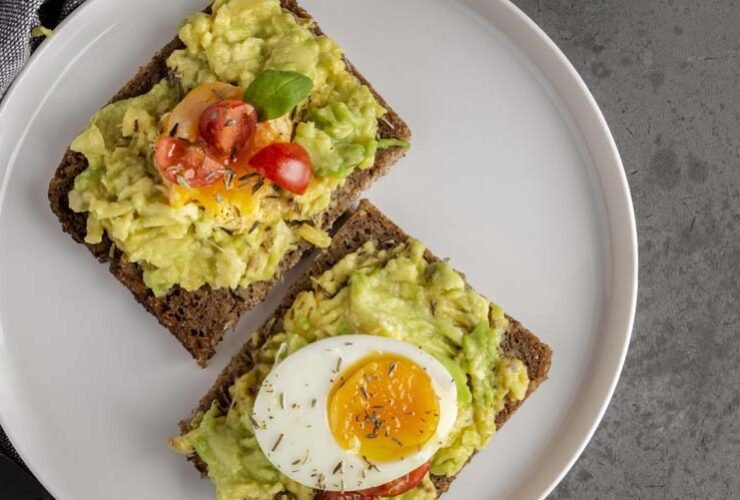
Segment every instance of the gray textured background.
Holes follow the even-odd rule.
[[[631,186],[637,217],[640,242],[640,284],[638,312],[631,348],[619,387],[603,422],[578,463],[553,494],[554,499],[585,499],[740,498],[740,192],[740,4],[727,0],[513,0],[553,38],[584,77],[605,114],[620,149]]]
[[[740,3],[727,0],[513,0],[553,38],[585,79],[604,113],[620,149],[632,191],[637,218],[640,260],[640,284],[636,324],[623,375],[604,420],[580,460],[552,496],[564,499],[740,498],[740,73]]]

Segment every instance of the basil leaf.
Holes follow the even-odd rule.
[[[287,114],[309,95],[313,87],[313,83],[311,79],[299,73],[287,71],[265,70],[249,86],[245,93],[245,100],[256,108],[261,120],[271,120]]]
[[[384,149],[392,147],[399,147],[407,151],[410,147],[410,142],[401,139],[391,138],[387,138],[378,140],[377,149]]]

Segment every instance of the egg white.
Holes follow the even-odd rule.
[[[299,350],[274,367],[263,382],[255,402],[252,416],[255,423],[255,435],[262,450],[273,465],[289,478],[306,486],[329,491],[354,491],[381,485],[404,475],[427,462],[439,448],[453,427],[457,414],[457,389],[452,377],[442,364],[417,346],[389,338],[366,335],[343,335],[318,341]],[[342,448],[336,441],[330,429],[327,409],[328,397],[334,383],[345,369],[373,354],[393,354],[407,358],[422,367],[431,378],[433,388],[439,400],[440,415],[436,431],[420,450],[400,460],[389,462],[370,463],[362,457]]]

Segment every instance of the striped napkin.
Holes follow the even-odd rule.
[[[5,93],[14,79],[26,63],[31,53],[40,41],[40,37],[32,37],[32,30],[44,24],[48,27],[54,26],[85,0],[0,0],[0,100]]]

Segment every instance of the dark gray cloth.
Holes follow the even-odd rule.
[[[0,499],[17,500],[55,500],[33,476],[32,476],[23,462],[13,448],[8,438],[0,427]]]
[[[10,442],[4,431],[0,427],[0,452],[18,464],[23,465],[22,461]]]
[[[47,3],[55,9],[54,24],[67,15],[85,0],[14,0],[0,0],[0,99],[4,94],[27,61],[35,45],[31,33],[34,28],[42,24],[40,17],[40,11]]]

